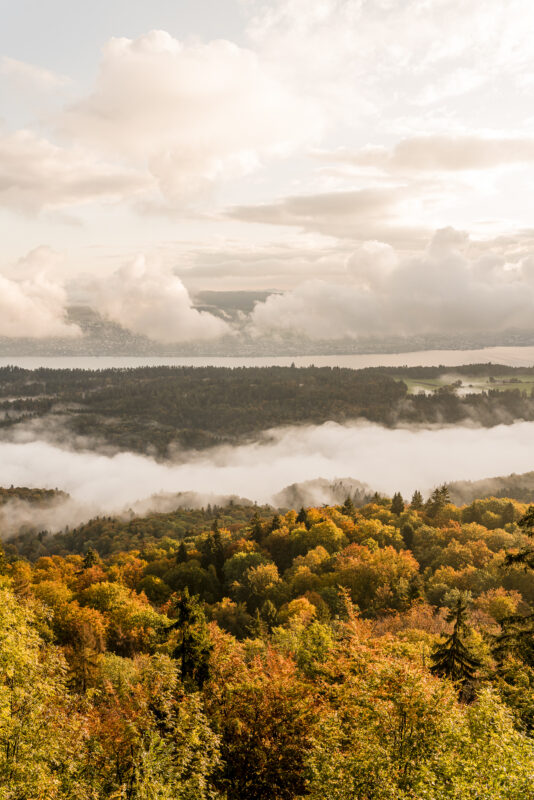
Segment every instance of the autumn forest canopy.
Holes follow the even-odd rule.
[[[533,507],[506,498],[479,500],[462,507],[451,505],[447,486],[438,487],[425,502],[417,490],[411,498],[378,496],[358,508],[349,496],[342,505],[293,509],[279,514],[266,507],[225,506],[123,519],[103,516],[57,535],[31,530],[5,542],[0,564],[0,797],[10,800],[39,797],[61,800],[113,798],[313,799],[376,800],[464,798],[524,800],[534,796],[534,586]],[[34,503],[48,503],[47,493],[34,492]]]

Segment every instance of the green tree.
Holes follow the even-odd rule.
[[[400,492],[396,492],[393,496],[391,504],[391,512],[397,515],[403,513],[405,506],[404,501]]]
[[[176,620],[170,627],[178,632],[179,636],[178,641],[172,653],[173,657],[178,663],[182,682],[186,685],[201,688],[209,675],[209,665],[212,646],[207,627],[205,615],[198,597],[189,595],[187,587],[174,604]]]
[[[465,642],[470,630],[467,621],[467,605],[460,594],[455,605],[449,612],[447,619],[448,623],[453,623],[453,630],[443,643],[437,645],[431,655],[431,672],[440,677],[447,677],[459,686],[460,696],[466,699],[470,696],[468,688],[473,683],[478,667],[482,664]]]
[[[415,490],[413,494],[411,499],[410,506],[413,510],[422,510],[423,506],[423,498],[421,493],[419,490]]]

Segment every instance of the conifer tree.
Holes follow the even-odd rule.
[[[400,492],[396,492],[393,496],[391,504],[391,512],[399,516],[404,510],[404,501]]]
[[[351,517],[355,514],[355,508],[352,500],[349,494],[345,500],[341,510],[344,515]]]
[[[431,655],[432,665],[430,669],[433,674],[442,677],[447,677],[459,686],[460,697],[467,700],[468,694],[468,687],[472,682],[481,663],[469,648],[465,641],[466,636],[469,632],[469,627],[467,623],[467,605],[464,599],[460,594],[455,605],[451,609],[447,617],[448,622],[454,623],[452,632],[443,643],[437,645]]]
[[[297,523],[304,523],[304,525],[307,521],[307,512],[305,508],[301,506],[301,508],[297,515],[296,520]]]
[[[423,507],[423,498],[421,493],[419,490],[415,490],[412,496],[411,500],[410,505],[413,510],[421,510]]]
[[[177,549],[175,558],[177,563],[180,564],[187,562],[188,558],[188,553],[187,548],[184,542],[182,541]]]
[[[205,615],[197,596],[190,596],[187,587],[184,592],[177,600],[174,607],[176,615],[176,621],[169,627],[179,631],[179,641],[172,654],[173,658],[178,662],[182,680],[186,684],[192,684],[200,689],[209,676],[209,661],[212,647],[207,628]]]

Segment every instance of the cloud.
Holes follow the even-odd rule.
[[[534,310],[534,272],[531,258],[525,258],[512,268],[501,258],[484,256],[472,262],[465,253],[468,241],[466,234],[447,227],[436,232],[424,254],[418,258],[396,259],[395,253],[386,245],[374,242],[363,245],[348,261],[348,269],[354,282],[342,284],[317,280],[307,281],[284,294],[272,295],[264,302],[256,305],[251,316],[251,332],[255,335],[296,333],[314,339],[360,338],[372,335],[432,333],[452,331],[501,330],[507,327],[531,327]]]
[[[413,246],[420,241],[424,231],[406,223],[401,216],[401,205],[408,198],[405,188],[400,186],[373,187],[343,191],[336,191],[290,196],[271,203],[234,207],[227,212],[228,217],[242,221],[282,226],[295,226],[304,231],[320,233],[325,235],[364,241],[373,239],[389,241]]]
[[[0,274],[0,336],[13,338],[24,337],[34,338],[53,337],[73,337],[81,335],[80,328],[67,320],[67,296],[63,285],[52,277],[47,270],[47,264],[51,259],[51,251],[47,248],[38,248],[21,261],[21,270],[25,277],[19,281]]]
[[[230,327],[222,320],[206,312],[199,311],[194,308],[187,290],[180,279],[169,269],[157,263],[149,263],[144,256],[139,256],[133,262],[122,267],[109,278],[96,286],[99,310],[106,316],[131,331],[162,342],[182,342],[192,340],[205,340],[218,338],[231,332]]]
[[[413,136],[402,140],[391,149],[375,146],[370,146],[354,151],[341,148],[335,151],[316,154],[325,160],[357,166],[374,167],[387,172],[422,172],[479,170],[497,167],[504,165],[534,162],[534,138],[494,137],[474,135],[436,135]]]
[[[70,148],[59,147],[27,130],[22,130],[12,134],[0,135],[0,205],[13,210],[33,214],[43,210],[56,209],[97,201],[117,201],[141,192],[147,187],[147,180],[138,173],[119,165],[115,166],[98,161],[93,155],[80,147]]]
[[[426,491],[441,483],[456,480],[475,480],[495,475],[526,471],[531,468],[534,443],[534,423],[524,422],[489,429],[451,426],[427,429],[387,429],[367,423],[337,424],[272,430],[257,443],[199,453],[184,452],[180,463],[161,462],[129,452],[110,456],[92,452],[72,452],[44,442],[0,443],[0,484],[63,489],[71,495],[74,502],[107,513],[119,511],[152,494],[163,492],[197,492],[205,496],[206,490],[223,495],[234,494],[262,502],[270,501],[275,494],[290,484],[322,477],[329,480],[348,475],[366,483],[374,489],[390,494],[397,490],[409,497],[415,488]]]
[[[41,67],[22,61],[5,56],[0,59],[0,76],[7,78],[14,83],[20,88],[36,91],[55,91],[70,84],[70,79],[66,76],[53,72]]]
[[[128,159],[147,170],[157,182],[167,201],[180,204],[206,189],[215,181],[249,174],[264,158],[285,156],[303,144],[315,141],[322,128],[322,118],[317,108],[301,96],[293,94],[265,68],[255,53],[224,40],[183,43],[164,31],[153,31],[135,40],[121,38],[111,39],[104,48],[98,77],[91,95],[68,107],[61,120],[62,131],[99,152]]]

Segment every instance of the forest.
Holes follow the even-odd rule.
[[[330,420],[340,423],[361,418],[382,425],[474,422],[488,427],[517,420],[534,420],[534,400],[531,392],[511,383],[508,388],[458,394],[454,385],[446,384],[427,394],[410,394],[406,381],[435,378],[450,373],[451,368],[373,368],[358,370],[324,367],[221,368],[217,367],[150,367],[133,369],[81,370],[27,370],[15,367],[0,368],[0,433],[5,439],[16,426],[28,425],[47,436],[77,442],[102,444],[118,449],[168,456],[171,444],[197,449],[249,440],[272,428],[286,425],[321,424]],[[490,364],[453,368],[458,374],[491,377],[534,374],[534,370],[518,370]]]
[[[100,517],[56,535],[31,529],[4,543],[0,562],[0,798],[62,800],[273,800],[444,800],[527,800],[534,798],[534,507],[506,498],[481,499],[461,507],[451,504],[448,487],[441,486],[425,501],[417,490],[411,498],[378,496],[358,508],[350,496],[341,505],[273,512],[271,508],[234,505],[127,518]],[[46,503],[47,493],[12,487],[9,494]]]

